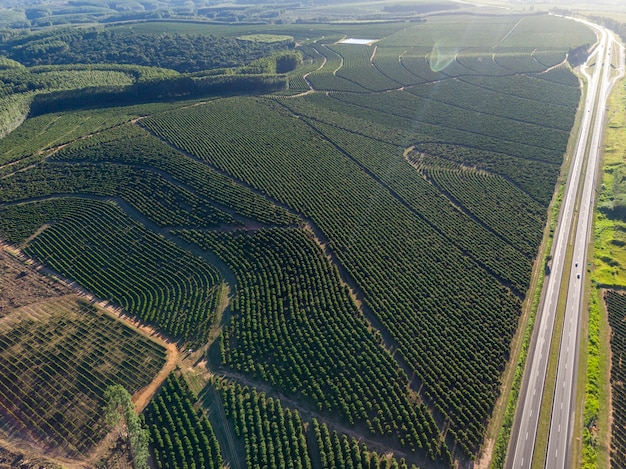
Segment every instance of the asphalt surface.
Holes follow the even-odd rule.
[[[603,44],[599,50],[598,62],[601,70],[600,84],[590,144],[588,148],[588,157],[579,207],[577,224],[574,234],[573,265],[569,275],[569,284],[554,394],[547,454],[545,464],[546,469],[564,469],[571,466],[571,446],[575,412],[575,401],[580,335],[580,322],[583,310],[586,306],[584,302],[584,284],[586,269],[587,253],[593,221],[595,188],[606,114],[606,105],[610,90],[618,77],[623,75],[624,56],[622,47],[613,39],[612,33],[603,32]],[[611,71],[611,54],[618,54],[622,68],[617,75]]]
[[[550,348],[563,275],[568,275],[571,287],[568,293],[567,311],[561,346],[553,411],[555,418],[551,427],[546,467],[555,468],[567,467],[571,438],[578,346],[579,322],[583,291],[584,271],[587,244],[592,222],[594,185],[596,177],[596,168],[604,122],[606,103],[610,86],[610,59],[606,55],[619,49],[615,44],[609,45],[612,38],[605,29],[586,23],[598,33],[599,40],[583,69],[588,79],[588,88],[579,134],[565,191],[558,224],[555,233],[550,273],[546,278],[537,324],[528,357],[507,459],[506,468],[525,469],[531,467],[543,394]],[[564,273],[567,249],[572,239],[572,227],[576,214],[578,193],[589,142],[591,146],[589,170],[584,174],[584,195],[581,201],[579,221],[576,230],[576,247],[571,270]],[[594,68],[591,76],[586,73],[585,67],[595,62],[599,65]]]

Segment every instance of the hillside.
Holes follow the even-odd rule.
[[[568,62],[568,51],[595,41],[594,34],[577,23],[551,16],[453,14],[412,22],[222,26],[169,24],[170,32],[161,32],[162,23],[142,23],[127,62],[97,46],[88,54],[76,37],[96,33],[54,31],[6,38],[0,49],[6,55],[2,94],[8,133],[0,142],[0,237],[36,261],[176,341],[184,359],[145,413],[151,436],[153,460],[158,467],[257,467],[447,467],[470,464],[485,448],[486,430],[501,392],[502,378],[508,363],[580,97],[580,85]],[[236,63],[222,64],[216,52],[214,70],[190,44],[236,44],[244,33],[284,38],[241,50]],[[56,449],[65,456],[88,462],[105,430],[95,426],[89,436]],[[196,61],[165,61],[147,48],[150,36],[179,43]],[[47,322],[62,314],[79,331],[78,307],[53,303],[53,311],[44,311]],[[125,24],[98,38],[117,48],[116,35],[136,34]],[[5,396],[14,406],[32,405],[24,396]],[[15,422],[0,419],[0,429],[15,436]],[[135,392],[147,379],[122,381]],[[38,375],[26,362],[14,364]],[[66,66],[82,54],[82,65]],[[25,328],[11,324],[12,335]],[[15,414],[26,429],[32,424]],[[46,65],[35,60],[37,49]]]

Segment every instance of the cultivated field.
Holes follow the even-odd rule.
[[[15,309],[5,316],[0,324],[0,339],[2,343],[0,395],[2,399],[1,419],[3,430],[13,437],[18,436],[45,448],[53,454],[86,458],[106,433],[101,409],[104,403],[102,396],[108,385],[123,383],[133,393],[148,384],[164,363],[164,349],[118,322],[78,296],[66,295],[55,299],[35,303]]]
[[[623,359],[624,350],[626,345],[626,332],[624,328],[624,321],[626,317],[626,297],[621,293],[610,290],[605,293],[604,299],[608,313],[608,320],[612,331],[611,336],[611,396],[612,418],[611,441],[611,467],[620,467],[626,463],[626,438],[624,421],[626,416],[626,391],[624,387],[625,373]]]
[[[296,39],[304,62],[285,76],[289,89],[257,96],[241,95],[67,113],[44,114],[30,119],[1,141],[0,236],[43,264],[176,339],[191,358],[183,362],[182,373],[198,377],[195,386],[174,374],[145,413],[153,439],[154,461],[160,467],[256,466],[281,467],[449,467],[456,461],[467,464],[481,453],[487,425],[501,392],[501,378],[506,366],[580,96],[579,83],[566,59],[569,49],[595,41],[594,34],[577,24],[554,16],[434,16],[425,22],[247,28],[246,33],[288,35]],[[127,387],[137,390],[162,364],[163,352],[127,349],[111,336],[112,349],[98,350],[90,334],[87,355],[98,357],[112,374],[98,379],[104,383],[121,370],[113,364],[152,361]],[[75,299],[54,303],[67,312],[60,345],[99,328],[76,315],[88,313],[92,324],[107,318]],[[96,420],[88,437],[74,438],[53,414],[47,428],[68,451],[84,455],[103,434]],[[53,310],[33,311],[32,322],[48,334],[57,321]],[[371,45],[338,43],[344,37],[376,39]],[[36,436],[39,419],[14,430]],[[98,392],[78,398],[97,408]],[[104,359],[126,351],[130,354],[110,362]],[[32,406],[26,395],[15,406]],[[148,342],[135,338],[135,347],[148,347]],[[41,349],[51,357],[57,349]]]

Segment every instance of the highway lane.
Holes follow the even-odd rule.
[[[544,286],[541,306],[538,316],[539,320],[530,349],[509,449],[506,467],[517,469],[529,468],[532,460],[537,430],[539,414],[543,393],[550,349],[561,283],[565,262],[565,257],[575,211],[576,200],[589,136],[594,120],[594,111],[601,80],[602,67],[597,66],[588,78],[588,90],[585,101],[578,140],[575,149],[562,203],[561,213],[554,237],[551,271]],[[591,64],[595,59],[600,64],[608,49],[608,32],[598,27],[598,40],[595,50],[590,56],[586,64]]]
[[[588,149],[587,165],[579,207],[577,225],[574,233],[573,266],[569,274],[569,283],[553,401],[550,430],[545,465],[546,469],[564,469],[571,466],[571,446],[575,412],[576,385],[580,337],[580,324],[584,306],[584,288],[587,254],[593,220],[595,187],[601,151],[602,136],[604,131],[607,100],[613,85],[623,74],[624,53],[623,48],[614,38],[612,33],[606,31],[603,36],[606,41],[605,53],[598,56],[602,75],[596,109],[591,111],[594,119],[593,131]],[[611,62],[611,54],[618,54],[621,67],[618,74],[612,75]]]

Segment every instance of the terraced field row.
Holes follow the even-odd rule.
[[[52,225],[35,238],[24,252],[92,291],[101,298],[110,299],[143,320],[157,325],[173,336],[194,343],[204,341],[211,324],[219,294],[221,277],[213,267],[135,222],[115,204],[88,199],[63,198],[25,204],[11,205],[2,209],[1,235],[18,244],[26,233],[33,233],[44,224]],[[23,227],[21,238],[11,233],[14,226]]]

